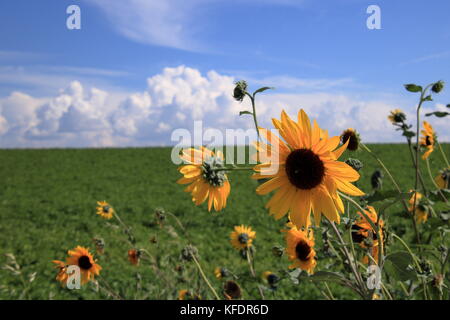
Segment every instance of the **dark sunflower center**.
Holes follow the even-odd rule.
[[[287,158],[285,164],[285,169],[289,180],[296,188],[307,190],[312,189],[317,186],[322,182],[325,172],[325,168],[321,159],[309,149],[298,149],[291,152]]]
[[[249,239],[249,238],[248,234],[244,233],[241,233],[240,235],[239,233],[238,240],[241,244],[247,244],[247,243]]]
[[[279,279],[277,275],[273,274],[269,274],[271,275],[268,275],[267,279],[268,283],[272,285],[278,282]]]
[[[299,260],[306,261],[308,260],[308,257],[311,251],[311,249],[309,245],[306,242],[302,241],[298,243],[295,249],[297,257]]]
[[[364,229],[359,226],[355,224],[353,225],[352,226],[352,234],[351,232],[353,242],[356,243],[360,243],[364,241],[366,237],[358,231]]]
[[[345,143],[349,140],[349,142],[347,146],[347,149],[351,151],[354,151],[358,149],[358,139],[354,131],[347,131],[343,134],[342,138],[342,142]]]
[[[426,141],[426,146],[430,146],[432,144],[431,141],[431,137],[430,136],[426,136],[425,143]]]
[[[79,258],[78,263],[78,264],[80,268],[85,270],[89,270],[92,266],[90,259],[88,256],[83,256]]]
[[[108,205],[104,206],[103,205],[103,209],[102,207],[104,213],[109,213],[110,207],[111,206],[106,206]]]

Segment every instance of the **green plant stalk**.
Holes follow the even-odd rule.
[[[252,114],[256,131],[257,132],[258,140],[258,142],[261,138],[260,137],[259,128],[257,120],[256,109],[255,100],[255,96],[250,94],[251,93],[246,92],[246,95],[248,95],[251,101],[252,105]]]
[[[430,167],[429,163],[429,159],[428,158],[426,159],[427,169],[428,173],[430,178],[434,185],[436,187],[439,194],[446,204],[448,201],[445,196],[441,191],[439,187],[433,178]]]
[[[361,146],[373,157],[377,160],[377,161],[383,168],[388,175],[399,193],[403,193],[402,192],[398,184],[390,172],[384,164],[365,144],[361,143]],[[410,214],[408,214],[411,218],[415,233],[418,244],[420,244],[421,240],[417,225],[415,219],[414,214],[415,210]],[[402,203],[404,208],[407,214],[408,212],[409,212],[408,207],[405,200],[403,199],[402,198]],[[418,165],[416,165],[416,172],[418,169]],[[416,187],[415,191],[418,188]]]
[[[255,273],[253,265],[253,260],[251,256],[251,253],[248,247],[246,249],[247,263],[248,261],[250,271],[253,278],[257,279],[256,273]],[[257,283],[258,290],[260,295],[263,300],[265,300],[265,297],[263,292],[261,288]]]
[[[191,256],[197,267],[201,275],[201,276],[213,294],[217,300],[221,300],[214,288],[212,286],[204,273],[202,268],[195,256],[195,255],[192,254]]]
[[[443,150],[441,145],[437,139],[436,142],[438,146],[442,156],[445,162],[447,167],[450,167],[449,161],[448,160]]]
[[[410,139],[407,139],[408,143],[408,147],[411,157],[412,162],[414,166],[414,169],[416,169],[416,165],[417,167],[415,160]],[[419,170],[419,179],[422,187],[425,193],[427,193],[427,189],[424,182],[422,175]]]
[[[339,232],[339,231],[333,221],[329,220],[328,221],[332,227],[333,230],[342,246],[342,251],[343,249],[344,254],[349,262],[350,267],[355,277],[355,279],[359,286],[362,294],[362,297],[365,298],[366,287],[365,286],[361,276],[356,267],[356,262],[355,257],[350,255],[349,251],[348,251],[344,241]]]

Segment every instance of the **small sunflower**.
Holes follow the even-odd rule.
[[[200,295],[194,293],[189,290],[185,289],[179,291],[178,300],[201,300],[201,299]]]
[[[81,274],[81,284],[85,284],[91,280],[93,280],[95,275],[99,275],[100,270],[102,269],[100,265],[96,264],[92,254],[90,253],[88,249],[80,246],[78,246],[72,250],[68,251],[69,256],[66,261],[66,265],[76,265],[80,268]]]
[[[434,149],[435,139],[436,141],[436,136],[434,130],[430,124],[426,121],[423,122],[424,129],[422,130],[421,131],[422,135],[419,142],[421,146],[426,148],[426,150],[422,157],[423,160],[427,159]]]
[[[112,218],[114,213],[114,209],[105,201],[98,201],[97,203],[98,205],[97,210],[97,214],[106,219],[110,219]]]
[[[352,238],[353,242],[357,243],[363,248],[370,248],[371,252],[371,255],[378,264],[378,252],[379,243],[378,237],[376,232],[371,225],[362,214],[361,212],[356,212],[360,217],[352,226]],[[373,206],[367,206],[367,210],[364,210],[364,212],[369,218],[373,224],[377,225],[378,215]],[[381,218],[378,222],[378,226],[380,229],[380,241],[384,241],[384,237],[383,233],[384,227],[384,222]],[[363,263],[368,264],[369,260],[368,256],[363,257]]]
[[[217,279],[222,279],[228,276],[229,274],[229,273],[228,269],[220,267],[216,267],[214,271],[214,274]]]
[[[128,252],[128,259],[132,265],[136,265],[137,266],[139,264],[141,255],[141,251],[139,250],[134,249],[130,249]]]
[[[257,238],[256,237],[256,232],[252,231],[251,227],[247,227],[247,226],[242,225],[240,226],[236,226],[234,227],[234,231],[230,233],[230,241],[233,246],[234,247],[239,250],[241,250],[249,248],[252,246],[253,239]]]
[[[360,137],[356,130],[352,128],[347,128],[349,129],[344,130],[342,134],[341,135],[341,140],[342,144],[345,144],[349,139],[349,142],[347,146],[347,150],[354,151],[358,150],[359,145],[360,141]]]
[[[256,143],[259,158],[264,162],[254,167],[253,179],[271,179],[255,189],[258,194],[264,195],[277,190],[266,205],[270,213],[279,219],[289,212],[292,222],[299,228],[307,226],[311,212],[313,212],[316,225],[320,224],[322,213],[331,221],[340,222],[340,215],[345,209],[337,190],[355,196],[361,196],[365,194],[351,183],[357,181],[361,175],[347,164],[337,160],[347,148],[350,139],[342,146],[336,150],[340,140],[339,135],[328,139],[328,133],[319,128],[315,120],[312,126],[304,110],[299,110],[297,123],[293,120],[282,110],[281,121],[273,119],[274,124],[284,141],[263,128],[259,129],[261,136],[268,141],[270,145],[260,142]],[[278,165],[278,172],[273,172],[271,165]],[[267,157],[268,153],[272,157]]]
[[[403,111],[399,109],[394,109],[396,110],[392,110],[390,116],[389,114],[388,118],[393,124],[400,123],[404,122],[406,120],[406,116]]]
[[[240,287],[235,281],[229,280],[224,285],[224,292],[223,290],[224,295],[228,301],[229,300],[238,299],[242,297],[242,292]]]
[[[279,283],[280,278],[274,273],[270,271],[267,271],[262,274],[262,279],[267,282],[268,285],[272,288],[276,288],[278,281]]]
[[[435,177],[435,181],[439,188],[442,189],[449,189],[450,187],[450,167],[442,170],[441,170],[439,175]]]
[[[56,263],[55,268],[58,269],[58,273],[55,280],[60,281],[61,285],[64,286],[67,282],[68,278],[67,269],[67,265],[65,262],[57,260],[54,260],[52,261],[55,265]]]
[[[415,211],[414,215],[417,222],[420,223],[424,223],[427,221],[428,217],[428,211],[427,206],[425,206],[422,200],[423,200],[423,196],[421,193],[417,192],[416,199]],[[410,205],[408,209],[411,213],[412,212],[414,207],[414,203],[415,193],[413,193],[409,201]],[[412,192],[412,190],[409,191]]]
[[[288,257],[293,263],[289,268],[299,268],[306,271],[311,274],[313,273],[317,262],[315,258],[316,254],[314,248],[314,239],[312,229],[307,235],[307,231],[303,231],[294,227],[288,230],[284,230],[286,233],[285,237],[287,245],[286,250]]]
[[[178,171],[185,176],[176,182],[182,184],[190,184],[184,191],[191,193],[193,202],[198,206],[208,199],[208,212],[214,206],[215,211],[219,211],[226,207],[227,198],[230,192],[230,185],[227,176],[224,171],[224,160],[222,152],[218,151],[216,154],[212,151],[202,146],[200,150],[192,148],[182,151],[181,159],[189,164],[180,167]]]

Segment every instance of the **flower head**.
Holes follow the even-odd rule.
[[[277,284],[280,280],[280,278],[274,273],[270,271],[267,271],[262,274],[262,279],[271,287],[269,288],[275,289],[277,286]]]
[[[414,203],[415,205],[415,213],[414,211],[415,218],[418,223],[424,223],[427,221],[428,217],[428,207],[425,202],[426,202],[426,199],[424,199],[422,194],[418,192],[414,192],[416,193],[413,193],[409,201],[410,205],[408,209],[411,213],[414,209]],[[411,193],[414,190],[410,190]]]
[[[67,265],[65,262],[57,260],[54,260],[52,261],[55,265],[56,263],[55,268],[58,269],[58,273],[55,280],[60,281],[61,285],[64,286],[67,282],[68,278],[67,269]]]
[[[192,292],[192,291],[185,289],[179,291],[178,299],[181,300],[201,300],[201,299],[200,295],[197,294]]]
[[[224,290],[223,292],[226,299],[230,300],[237,299],[241,298],[242,294],[240,286],[234,281],[230,280],[224,283]]]
[[[341,135],[341,140],[342,144],[344,144],[348,141],[347,149],[351,151],[355,151],[358,150],[359,145],[360,141],[360,137],[356,130],[352,128],[347,128],[349,129],[344,130],[342,134]]]
[[[378,220],[378,215],[373,206],[367,206],[367,208],[364,212],[371,222],[379,228],[380,232],[380,238],[379,240],[376,232],[372,225],[364,216],[361,212],[356,212],[360,217],[352,226],[352,238],[353,242],[357,243],[363,248],[369,248],[371,251],[371,255],[378,264],[378,251],[379,241],[384,241],[383,229],[384,227],[384,221],[381,219]],[[363,262],[367,264],[368,262],[368,258],[366,255],[363,259]]]
[[[389,114],[388,118],[393,124],[402,123],[406,120],[406,116],[403,111],[399,109],[394,109],[396,110],[392,110],[390,116]]]
[[[128,251],[128,259],[132,265],[138,265],[140,261],[141,254],[141,250],[131,249]]]
[[[98,205],[97,210],[97,214],[106,219],[110,219],[112,218],[114,213],[114,209],[105,201],[98,201],[97,203]]]
[[[289,260],[294,263],[288,267],[290,268],[299,268],[308,272],[312,274],[316,265],[316,253],[314,249],[314,239],[312,230],[308,232],[300,230],[295,227],[283,231],[286,233],[285,238],[287,243],[286,250]]]
[[[431,125],[426,121],[423,122],[424,129],[422,130],[421,131],[422,135],[419,142],[422,147],[425,147],[426,151],[422,156],[423,160],[427,159],[434,149],[434,147],[436,136],[434,131]]]
[[[309,225],[310,212],[313,212],[316,224],[319,225],[322,213],[330,220],[339,223],[340,215],[344,210],[343,203],[338,193],[340,191],[355,196],[361,196],[365,194],[351,183],[358,180],[360,176],[354,169],[347,164],[338,160],[349,144],[349,138],[344,145],[337,149],[340,140],[339,136],[329,138],[327,132],[319,128],[316,122],[311,125],[309,118],[304,111],[300,110],[297,122],[292,120],[283,110],[281,120],[273,119],[274,124],[284,141],[265,129],[259,128],[260,135],[270,143],[257,142],[258,157],[264,162],[254,167],[254,179],[270,179],[256,189],[257,194],[264,195],[276,190],[273,196],[265,206],[278,219],[289,213],[291,221],[299,228]],[[272,165],[278,165],[278,171],[273,170]]]
[[[433,84],[432,88],[430,89],[435,93],[439,93],[443,90],[444,86],[445,83],[441,80]]]
[[[214,271],[214,274],[217,279],[221,279],[226,278],[229,274],[229,273],[228,269],[221,267],[216,267]]]
[[[76,265],[80,268],[81,276],[81,284],[85,284],[91,280],[93,280],[95,275],[99,275],[100,270],[102,269],[100,265],[97,264],[92,255],[87,248],[82,247],[78,246],[72,250],[68,251],[69,256],[66,260],[66,265]]]
[[[435,181],[439,188],[442,189],[449,189],[450,187],[450,167],[448,168],[446,168],[440,171],[439,176],[438,174],[435,178]]]
[[[242,81],[238,81],[234,84],[236,85],[234,90],[233,93],[233,98],[238,101],[241,102],[242,102],[245,96],[248,86],[245,80],[240,80]]]
[[[183,151],[181,158],[189,164],[180,167],[179,171],[185,176],[176,182],[182,184],[190,184],[184,191],[191,193],[193,202],[198,206],[208,199],[208,212],[214,206],[215,211],[219,211],[226,207],[226,201],[230,191],[230,185],[227,176],[224,172],[223,154],[219,150],[216,154],[212,151],[202,146],[200,150],[192,148]]]
[[[230,241],[233,246],[234,247],[239,250],[250,248],[252,245],[253,240],[256,238],[256,232],[252,231],[251,227],[247,227],[247,226],[242,225],[240,226],[236,226],[234,227],[234,231],[230,233]]]

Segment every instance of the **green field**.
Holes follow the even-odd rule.
[[[279,232],[285,221],[275,221],[263,207],[269,196],[257,196],[255,192],[258,182],[250,179],[250,172],[243,171],[230,173],[231,192],[226,209],[219,213],[208,213],[205,204],[199,207],[193,205],[190,197],[176,181],[181,176],[170,159],[171,148],[128,148],[120,149],[4,150],[0,150],[0,266],[6,263],[5,253],[13,253],[21,267],[20,274],[14,275],[10,270],[0,269],[0,299],[103,299],[110,298],[103,289],[98,292],[92,282],[79,290],[66,290],[55,280],[56,272],[51,261],[55,259],[65,260],[67,250],[79,245],[93,248],[92,238],[101,237],[106,241],[105,254],[96,258],[103,268],[101,275],[114,290],[126,299],[176,299],[180,289],[198,289],[203,298],[213,298],[204,283],[200,281],[194,265],[180,261],[180,252],[188,242],[183,232],[171,217],[167,216],[163,229],[155,224],[154,209],[160,207],[171,212],[181,221],[193,243],[198,249],[202,266],[214,287],[220,291],[221,282],[214,278],[213,271],[216,266],[226,267],[239,276],[238,282],[242,285],[244,299],[259,298],[255,285],[248,277],[248,265],[230,245],[229,234],[234,226],[240,224],[250,225],[257,232],[255,266],[258,275],[267,270],[278,272],[288,267],[286,256],[280,259],[271,254],[273,245],[284,245],[283,235]],[[164,272],[165,277],[158,276],[145,260],[137,267],[130,265],[127,256],[128,244],[116,220],[105,220],[96,215],[96,203],[100,200],[106,200],[117,210],[124,222],[133,228],[138,248],[145,248],[158,258],[158,268]],[[414,175],[407,145],[401,144],[368,145],[387,165],[405,191],[413,187]],[[280,282],[277,292],[266,292],[266,298],[287,299],[324,299],[315,284],[303,280],[296,286],[286,279]],[[412,239],[411,222],[400,211],[400,205],[388,209],[385,219],[392,229],[406,240]],[[370,191],[370,175],[380,166],[364,151],[351,154],[347,151],[342,158],[352,157],[360,159],[364,164],[358,186],[365,191]],[[333,258],[325,258],[318,249],[319,258],[316,270],[340,271],[341,264]],[[334,295],[342,299],[357,297],[348,289],[331,284]],[[430,160],[434,176],[444,164],[436,150]],[[432,226],[431,221],[420,228],[425,235]],[[390,181],[385,176],[383,189],[393,189]],[[29,283],[27,276],[36,271],[35,281]],[[178,265],[184,265],[184,274],[174,270]],[[447,143],[444,147],[446,154],[450,154],[450,147]],[[431,186],[428,176],[424,170],[424,179]],[[154,235],[158,239],[156,244],[149,241]]]

